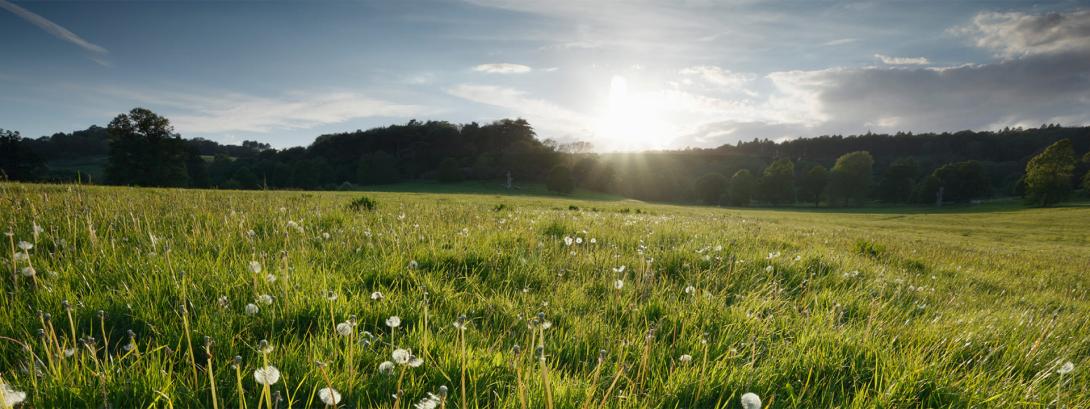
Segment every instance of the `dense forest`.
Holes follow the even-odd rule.
[[[937,204],[1010,196],[1028,196],[1030,201],[1045,205],[1067,198],[1074,189],[1090,183],[1088,164],[1090,145],[1090,127],[1064,127],[1048,123],[1039,128],[953,133],[834,135],[784,141],[754,140],[716,148],[596,154],[588,142],[561,143],[540,139],[526,119],[504,119],[487,124],[413,120],[404,124],[318,136],[310,146],[277,149],[253,140],[234,146],[205,139],[185,139],[174,131],[168,119],[139,107],[115,118],[105,127],[95,125],[83,130],[28,139],[15,131],[0,130],[0,178],[29,181],[75,181],[124,185],[238,189],[353,189],[363,186],[419,180],[454,182],[465,180],[513,181],[514,188],[527,183],[544,183],[551,189],[565,194],[578,187],[646,200],[738,205],[789,205],[799,203],[836,206],[862,205],[868,202]],[[1040,196],[1041,179],[1034,179],[1034,170],[1052,176],[1051,188],[1069,192]]]

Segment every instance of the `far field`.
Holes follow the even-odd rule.
[[[446,408],[739,408],[742,393],[757,393],[768,408],[1090,407],[1090,205],[1031,210],[1011,203],[944,209],[810,210],[759,210],[657,205],[611,197],[589,200],[522,195],[385,192],[280,192],[181,190],[0,183],[0,228],[13,231],[0,253],[6,274],[0,275],[0,379],[27,397],[18,407],[266,407],[270,397],[279,408],[323,406],[320,389],[332,387],[342,395],[338,407],[408,408],[447,387]],[[400,347],[423,361],[419,366],[394,364],[390,374],[379,369]],[[281,376],[264,391],[253,371],[275,365]],[[464,330],[452,325],[464,313]]]

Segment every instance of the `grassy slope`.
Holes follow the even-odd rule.
[[[553,325],[545,332],[550,384],[557,407],[580,407],[589,393],[598,404],[615,375],[621,374],[605,402],[608,407],[738,407],[738,395],[753,390],[774,407],[1041,407],[1058,398],[1068,407],[1090,406],[1087,272],[1090,265],[1090,208],[1018,209],[997,204],[989,213],[950,208],[939,213],[748,210],[652,205],[636,202],[451,194],[366,193],[380,204],[374,212],[350,212],[345,205],[362,193],[230,192],[0,184],[0,223],[14,225],[16,239],[30,241],[32,221],[44,228],[31,255],[40,276],[37,288],[22,278],[14,292],[10,278],[4,280],[0,334],[35,344],[34,353],[44,362],[47,350],[37,341],[38,309],[52,314],[60,345],[72,338],[61,302],[73,301],[78,336],[102,333],[94,311],[103,309],[113,362],[94,369],[105,345],[98,335],[97,356],[86,352],[56,362],[36,384],[18,370],[28,355],[11,342],[0,344],[0,373],[42,407],[109,404],[125,408],[169,399],[177,406],[208,406],[212,397],[203,363],[194,379],[178,305],[188,298],[193,342],[212,337],[219,399],[226,405],[238,401],[228,357],[240,354],[249,407],[258,404],[251,372],[262,359],[253,348],[263,338],[277,347],[268,358],[286,377],[273,388],[289,393],[296,406],[314,403],[316,390],[326,385],[313,361],[329,361],[330,380],[350,406],[390,406],[398,378],[376,373],[395,345],[410,348],[425,359],[422,368],[409,369],[401,387],[411,401],[445,384],[452,389],[449,407],[458,407],[460,370],[454,317],[467,313],[468,387],[470,406],[519,408],[516,367],[522,371],[531,407],[543,407],[545,394],[527,320],[540,311]],[[335,334],[332,326],[354,314],[369,343],[352,342],[350,366],[346,339]],[[245,316],[242,308],[263,293],[275,298],[255,316]],[[127,329],[134,330],[142,356],[123,355]],[[1059,383],[1057,359],[1074,361],[1077,369]],[[392,314],[405,321],[395,333],[382,323]],[[263,263],[262,276],[247,272],[251,259]],[[606,351],[599,377],[594,376],[599,349]],[[564,246],[563,236],[584,238],[584,244]],[[330,303],[323,295],[332,288],[339,297]],[[370,292],[381,291],[386,299],[372,302]],[[516,342],[524,351],[516,358],[510,351]],[[302,225],[302,233],[288,226],[289,219]],[[694,357],[687,365],[678,360],[684,353]],[[217,306],[219,296],[227,296],[227,308]],[[196,361],[207,357],[197,346]]]

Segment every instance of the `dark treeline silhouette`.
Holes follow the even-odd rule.
[[[1037,205],[1048,205],[1067,198],[1076,186],[1090,185],[1086,159],[1075,155],[1090,150],[1090,127],[1062,127],[1051,123],[1031,129],[952,133],[835,135],[784,141],[754,140],[715,148],[626,153],[594,154],[588,142],[562,143],[539,139],[530,124],[522,119],[504,119],[489,124],[410,121],[404,124],[318,136],[310,146],[275,149],[263,143],[248,140],[237,146],[204,139],[184,139],[172,129],[167,119],[139,107],[115,118],[106,126],[30,139],[13,132],[0,130],[0,169],[9,180],[74,181],[78,171],[86,182],[126,185],[245,189],[341,189],[418,180],[449,182],[484,180],[504,184],[544,183],[550,190],[567,194],[578,188],[617,194],[644,200],[742,206],[755,204],[773,206],[802,204],[856,207],[871,202],[937,204],[1018,195]]]

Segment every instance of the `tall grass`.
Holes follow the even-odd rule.
[[[484,196],[370,193],[371,211],[352,207],[359,194],[340,193],[191,191],[2,183],[0,189],[0,228],[11,233],[0,264],[14,271],[0,277],[0,379],[33,407],[287,407],[323,406],[319,389],[337,387],[343,407],[408,407],[428,401],[451,408],[736,408],[745,392],[757,393],[767,408],[840,407],[1089,407],[1090,299],[1088,292],[1090,207],[984,213],[896,214],[777,212],[660,206],[628,201],[599,202],[503,197]],[[395,366],[389,375],[378,368],[398,348],[424,360],[420,367]],[[252,372],[271,364],[280,370],[279,382],[258,385]],[[401,317],[400,327],[386,325],[390,316]],[[458,398],[446,399],[446,388],[457,389]],[[1070,360],[1074,370],[1058,372]]]

